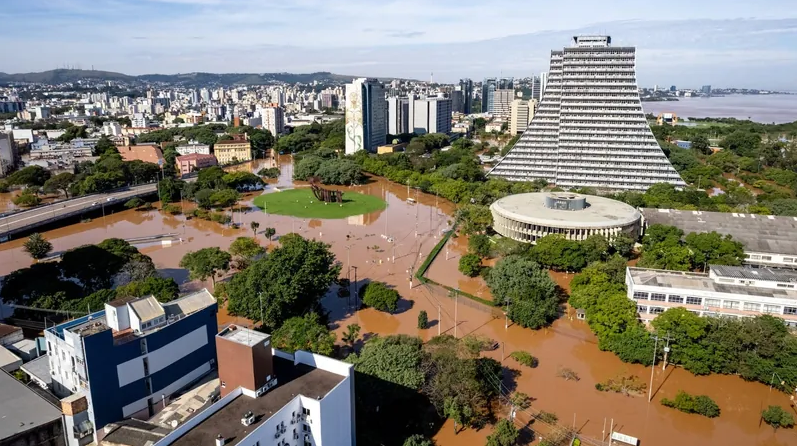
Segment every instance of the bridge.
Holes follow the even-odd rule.
[[[43,205],[27,210],[4,215],[0,219],[0,242],[9,240],[13,235],[33,229],[40,226],[46,225],[65,218],[79,216],[88,211],[100,210],[107,205],[117,205],[135,197],[141,197],[157,193],[157,183],[150,183],[142,185],[132,186],[124,189],[73,198],[68,200],[63,200],[50,204]]]

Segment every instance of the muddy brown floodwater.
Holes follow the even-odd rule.
[[[339,339],[347,324],[360,323],[362,336],[403,333],[428,339],[440,333],[455,334],[459,337],[472,333],[490,336],[503,346],[487,354],[498,360],[516,350],[526,350],[540,359],[538,368],[524,368],[511,359],[503,360],[504,365],[519,372],[514,380],[504,379],[507,389],[517,388],[534,398],[532,409],[557,413],[561,424],[577,426],[583,435],[601,441],[603,426],[614,420],[615,430],[640,438],[642,446],[764,445],[778,446],[797,445],[797,433],[789,428],[775,431],[759,422],[760,410],[770,404],[789,405],[788,397],[759,383],[746,382],[737,377],[716,375],[697,377],[679,368],[655,369],[653,402],[648,404],[646,396],[629,397],[595,391],[594,384],[619,375],[636,375],[648,383],[651,369],[622,363],[613,354],[600,351],[586,324],[565,317],[555,322],[551,328],[535,331],[505,325],[500,312],[462,298],[454,299],[439,288],[410,282],[410,269],[417,269],[447,227],[455,206],[450,203],[377,178],[365,185],[345,189],[383,197],[389,204],[386,210],[340,220],[309,220],[266,214],[257,209],[234,216],[243,228],[233,230],[214,223],[161,214],[157,211],[122,211],[86,222],[48,231],[44,235],[60,251],[112,237],[126,238],[177,232],[183,241],[167,247],[153,246],[142,249],[165,275],[175,278],[185,291],[211,285],[189,281],[187,272],[177,265],[186,252],[216,245],[225,250],[237,236],[251,236],[250,221],[259,221],[259,243],[267,245],[261,231],[274,226],[278,236],[293,232],[330,243],[345,276],[356,267],[358,281],[381,280],[395,287],[402,295],[398,313],[390,315],[370,309],[353,312],[347,308],[347,299],[330,294],[322,300]],[[480,279],[466,279],[457,270],[458,256],[467,249],[466,237],[453,239],[448,262],[443,251],[428,273],[438,282],[458,284],[465,291],[488,298],[489,292]],[[660,398],[673,397],[678,390],[708,395],[718,403],[723,413],[716,420],[685,414],[660,406]],[[482,445],[490,430],[466,430],[454,436],[452,423],[446,423],[435,438],[440,446]],[[23,239],[0,244],[0,275],[31,264],[31,260],[21,249]],[[273,193],[273,185],[290,186],[292,170],[289,157],[281,157],[281,178],[271,181],[266,193]],[[568,367],[580,375],[580,381],[565,381],[555,375],[560,367]],[[417,315],[423,309],[429,314],[430,328],[417,330]],[[237,167],[255,172],[270,162],[261,160]],[[229,316],[222,308],[219,313],[219,323],[248,321]],[[572,276],[553,274],[554,279],[565,288]],[[532,425],[544,437],[550,429],[539,422]],[[528,412],[517,416],[522,424],[530,420]],[[244,198],[249,205],[256,194]],[[186,211],[195,205],[183,202]],[[410,197],[417,200],[417,205],[406,201]]]

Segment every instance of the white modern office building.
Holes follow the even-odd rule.
[[[715,317],[752,317],[764,314],[780,317],[789,327],[797,328],[797,271],[773,269],[765,267],[757,268],[711,265],[708,273],[697,273],[638,268],[627,268],[626,280],[628,297],[636,302],[639,317],[647,323],[668,309],[674,307],[683,307],[696,314]]]
[[[427,97],[418,99],[411,100],[409,106],[409,115],[411,122],[409,131],[419,135],[429,133],[440,133],[447,134],[451,132],[452,110],[452,101],[450,98],[438,97]]]
[[[490,175],[516,181],[529,181],[543,179],[561,188],[592,187],[601,190],[645,190],[655,183],[670,183],[680,186],[685,184],[660,148],[647,123],[637,89],[635,70],[635,47],[612,47],[610,36],[575,36],[571,47],[551,52],[550,70],[539,107],[530,126],[507,156],[492,169]]]
[[[387,103],[385,99],[385,91],[382,85],[377,79],[367,78],[359,78],[346,85],[345,127],[346,131],[345,154],[352,154],[362,150],[373,152],[379,146],[385,144],[387,129]]]
[[[409,128],[410,124],[409,103],[412,100],[405,97],[399,97],[395,96],[387,98],[388,118],[388,128],[387,133],[393,135],[397,135],[410,132]]]
[[[219,356],[219,375],[221,390],[221,399],[189,420],[158,442],[156,446],[233,445],[252,446],[262,445],[297,446],[355,446],[354,379],[353,366],[334,359],[300,350],[291,354],[272,348],[269,335],[231,324],[215,337]]]

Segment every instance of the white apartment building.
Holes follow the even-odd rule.
[[[446,134],[451,133],[452,113],[452,99],[441,97],[428,97],[426,98],[416,99],[409,101],[409,109],[410,127],[409,131],[417,134],[434,133],[439,133]]]
[[[121,127],[119,123],[115,121],[105,121],[103,125],[101,132],[102,134],[110,137],[113,136],[122,136],[123,132]]]
[[[14,140],[14,135],[12,131],[0,131],[0,176],[6,176],[13,170],[16,165],[16,157],[17,155],[16,144]]]
[[[176,151],[182,156],[192,154],[197,154],[210,155],[210,146],[206,144],[202,144],[194,140],[189,140],[188,144],[180,145],[176,147]]]
[[[387,131],[387,113],[384,87],[377,79],[365,78],[359,78],[346,85],[345,121],[346,131],[346,154],[352,154],[362,150],[374,152],[377,147],[385,143]]]
[[[131,127],[136,128],[147,128],[149,125],[149,121],[144,113],[134,113],[131,119]]]
[[[610,36],[575,36],[572,46],[559,51],[552,51],[549,76],[540,80],[544,88],[541,101],[533,120],[518,142],[502,161],[493,168],[490,175],[517,181],[530,181],[542,179],[561,188],[590,187],[600,190],[645,190],[653,184],[665,182],[680,186],[685,185],[659,146],[649,127],[639,98],[635,72],[635,47],[612,47]]]
[[[387,97],[388,119],[388,128],[387,133],[393,135],[397,135],[410,132],[410,121],[409,104],[411,100],[406,97]]]
[[[354,395],[354,373],[352,365],[330,358],[300,350],[290,354],[272,348],[269,335],[231,324],[216,336],[221,392],[221,399],[180,426],[154,445],[158,446],[233,445],[252,446],[262,445],[297,446],[355,446]]]
[[[511,105],[515,98],[515,94],[514,89],[499,89],[494,91],[493,98],[493,108],[492,112],[493,116],[505,118],[509,118],[511,110]]]
[[[669,308],[676,307],[683,307],[696,314],[715,317],[752,317],[763,314],[768,314],[782,318],[788,326],[797,328],[797,271],[772,269],[767,267],[757,268],[711,265],[708,273],[696,273],[627,267],[626,280],[628,298],[636,301],[639,317],[647,323]]]
[[[267,107],[262,109],[261,110],[261,116],[263,120],[263,128],[271,132],[272,135],[276,136],[284,133],[285,124],[284,113],[283,109],[280,107]]]

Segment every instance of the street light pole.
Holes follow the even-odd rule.
[[[653,360],[651,367],[651,374],[649,390],[649,396],[648,401],[650,402],[652,399],[652,389],[655,366],[655,362],[657,349],[657,344],[659,339],[658,334],[654,336],[655,341],[654,345]]]

